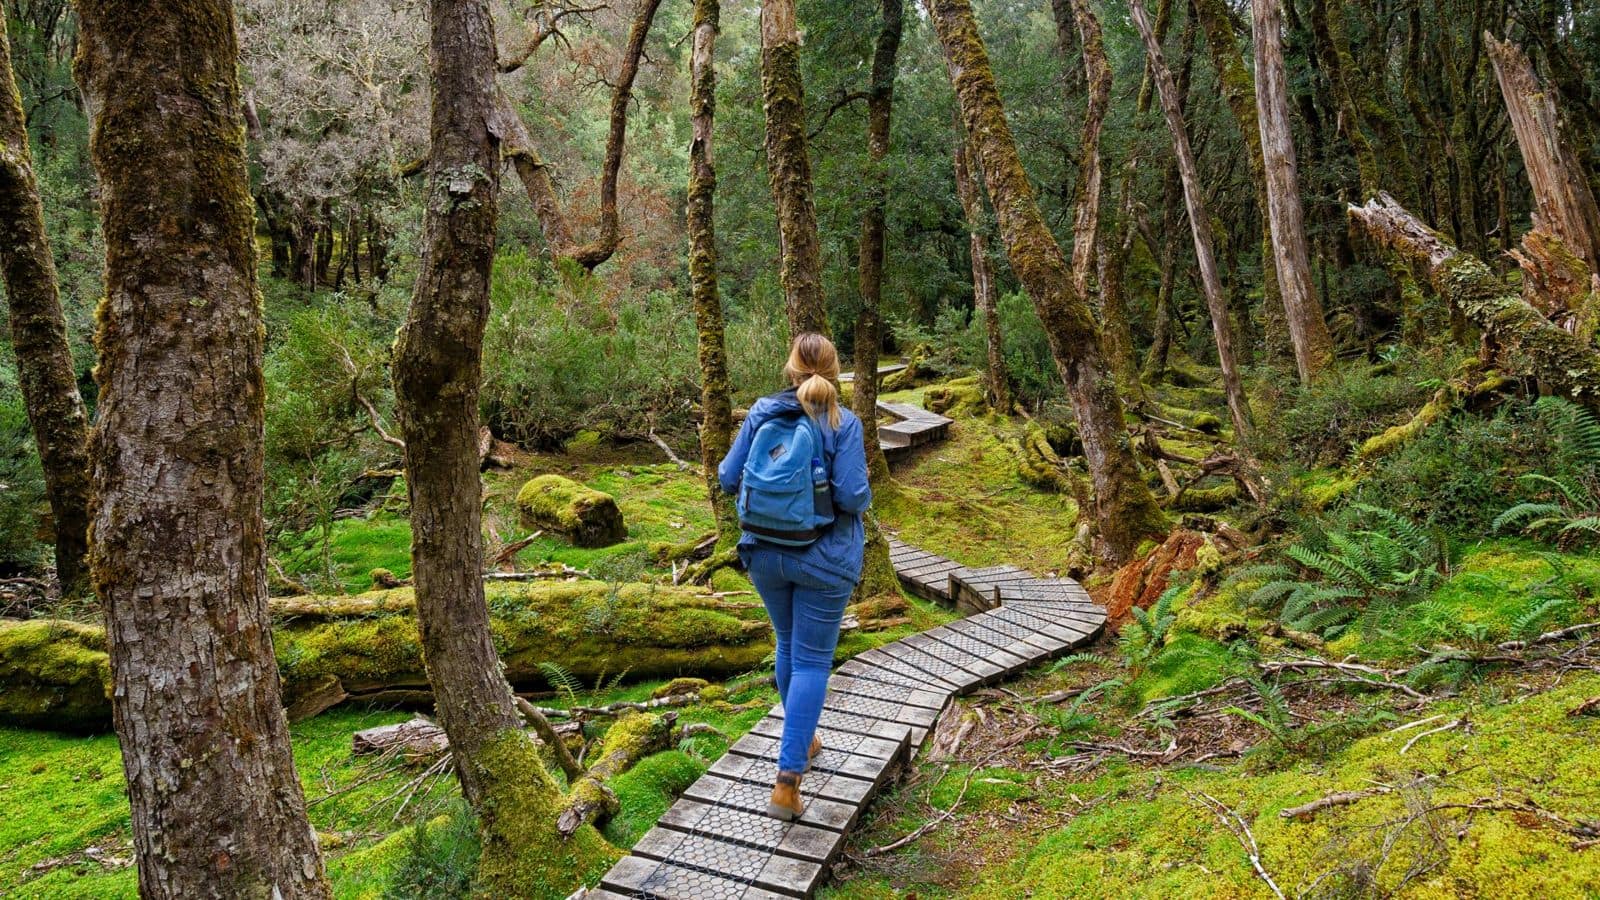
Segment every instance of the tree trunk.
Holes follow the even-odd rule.
[[[1075,289],[1067,261],[1045,223],[1015,145],[969,0],[926,0],[929,13],[939,37],[970,140],[981,166],[1013,269],[1035,304],[1078,420],[1079,433],[1094,484],[1093,512],[1109,562],[1124,562],[1144,538],[1165,532],[1165,520],[1141,476],[1124,426],[1122,404],[1104,360],[1097,327],[1086,301]]]
[[[1102,248],[1099,254],[1099,279],[1102,320],[1102,340],[1113,375],[1126,396],[1135,401],[1143,398],[1143,388],[1135,356],[1130,318],[1127,307],[1124,281],[1126,267],[1136,232],[1134,201],[1132,191],[1137,160],[1130,160],[1123,174],[1119,205],[1122,217],[1122,233],[1114,246]]]
[[[1260,252],[1261,256],[1263,328],[1268,357],[1276,361],[1288,358],[1292,351],[1284,331],[1286,324],[1281,315],[1282,299],[1274,256],[1268,208],[1268,195],[1257,111],[1254,79],[1244,62],[1226,0],[1194,0],[1193,9],[1206,37],[1208,47],[1221,88],[1247,150],[1246,158],[1261,220]]]
[[[1554,324],[1497,277],[1480,260],[1458,249],[1444,236],[1424,224],[1385,193],[1363,206],[1350,206],[1348,215],[1382,246],[1395,250],[1416,265],[1434,288],[1456,305],[1483,333],[1485,344],[1498,368],[1503,372],[1536,377],[1545,387],[1590,404],[1600,395],[1600,355],[1590,342]]]
[[[1585,166],[1569,134],[1570,129],[1556,105],[1556,94],[1540,83],[1525,55],[1515,44],[1498,41],[1486,32],[1484,36],[1533,192],[1535,204],[1534,226],[1557,237],[1593,271],[1600,270],[1600,211],[1590,187]]]
[[[715,175],[713,144],[715,109],[715,44],[719,29],[719,0],[695,0],[690,66],[690,107],[692,122],[686,214],[689,243],[689,269],[702,381],[701,399],[702,419],[700,435],[702,466],[718,531],[719,545],[731,546],[740,534],[732,497],[721,490],[716,469],[732,443],[733,425],[723,312],[719,293],[714,219]]]
[[[955,180],[968,231],[975,305],[984,320],[987,360],[985,379],[986,394],[991,408],[1008,414],[1012,404],[1008,374],[1005,361],[1002,335],[998,316],[996,290],[989,264],[981,195],[968,163],[969,150],[963,125],[957,122],[959,130],[954,155]]]
[[[1095,268],[1100,204],[1103,176],[1100,152],[1100,138],[1108,106],[1112,81],[1112,73],[1106,57],[1101,26],[1086,0],[1050,0],[1063,56],[1069,51],[1074,30],[1080,44],[1088,94],[1086,104],[1081,142],[1079,176],[1074,199],[1073,245],[1071,262],[1074,286],[1079,295],[1087,299],[1092,296],[1091,275]]]
[[[430,0],[431,149],[420,269],[408,317],[397,339],[393,368],[413,531],[412,551],[418,627],[439,721],[449,736],[456,773],[466,798],[478,817],[482,849],[478,872],[484,891],[506,897],[563,896],[591,865],[603,842],[592,829],[580,829],[568,845],[554,830],[562,796],[527,736],[495,651],[482,584],[481,489],[477,448],[482,337],[487,319],[496,222],[500,148],[490,127],[495,109],[493,20],[486,0]]]
[[[12,68],[5,23],[0,23],[0,125],[0,274],[4,280],[19,381],[40,456],[53,519],[57,576],[63,596],[81,593],[88,586],[86,565],[90,495],[86,414],[76,381],[54,263],[43,221],[43,212],[30,152],[26,123]]]
[[[762,84],[766,127],[766,148],[769,176],[778,217],[781,275],[791,336],[807,332],[830,334],[821,279],[821,249],[814,203],[811,169],[807,153],[804,96],[799,59],[800,45],[794,0],[763,0],[761,10]]]
[[[92,155],[99,181],[106,249],[105,296],[99,309],[98,424],[94,437],[93,580],[105,609],[115,720],[122,748],[141,898],[330,897],[293,761],[273,653],[267,604],[263,498],[264,428],[263,340],[233,10],[226,0],[155,0],[141,4],[82,0],[77,76],[93,107]]]
[[[1216,264],[1211,222],[1201,191],[1200,178],[1181,110],[1178,90],[1167,67],[1161,47],[1156,40],[1141,0],[1129,0],[1132,17],[1145,45],[1148,61],[1171,136],[1183,190],[1202,286],[1211,320],[1225,392],[1237,440],[1247,442],[1253,430],[1252,418],[1233,348],[1233,331],[1228,302]]]
[[[903,0],[880,0],[881,23],[875,46],[867,93],[868,149],[867,198],[862,220],[858,263],[859,285],[862,305],[855,328],[853,365],[856,375],[852,388],[852,407],[862,423],[869,470],[873,484],[884,487],[889,470],[877,436],[878,361],[882,327],[881,308],[885,248],[887,181],[886,160],[889,154],[896,61],[903,27]],[[882,545],[886,562],[887,544]]]
[[[573,248],[566,254],[585,269],[591,271],[613,255],[620,241],[620,230],[617,195],[632,89],[644,51],[645,41],[661,0],[640,0],[632,23],[622,66],[613,93],[610,110],[609,130],[601,181],[600,233],[594,240],[582,246]]]
[[[1297,368],[1301,383],[1311,383],[1332,361],[1333,349],[1320,302],[1312,286],[1303,212],[1298,185],[1295,152],[1290,129],[1286,78],[1282,53],[1279,0],[1252,0],[1257,111],[1267,189],[1268,213],[1273,239],[1274,257]]]

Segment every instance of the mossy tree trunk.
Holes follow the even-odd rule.
[[[1064,56],[1070,53],[1075,33],[1080,48],[1087,88],[1087,95],[1080,147],[1079,175],[1073,203],[1074,217],[1071,265],[1075,290],[1084,298],[1090,298],[1094,287],[1090,279],[1095,267],[1103,172],[1100,150],[1100,139],[1109,102],[1113,76],[1106,56],[1101,26],[1086,0],[1051,0],[1051,8],[1057,31],[1059,47]]]
[[[1003,338],[998,316],[996,289],[989,261],[985,219],[980,190],[969,165],[969,148],[963,125],[958,120],[954,159],[955,181],[968,232],[975,306],[984,321],[986,350],[985,389],[987,400],[992,408],[1003,413],[1009,412],[1012,404],[1009,379],[1004,354]]]
[[[1267,191],[1267,209],[1273,240],[1274,258],[1299,377],[1303,384],[1313,381],[1332,362],[1333,348],[1321,305],[1312,285],[1303,209],[1299,192],[1296,156],[1290,128],[1287,81],[1283,59],[1279,0],[1252,0],[1257,112]]]
[[[93,110],[91,151],[99,182],[106,250],[105,293],[99,311],[98,424],[94,437],[93,580],[104,608],[113,690],[113,714],[123,753],[140,893],[143,898],[330,897],[293,761],[273,653],[267,601],[263,498],[264,430],[263,327],[257,289],[253,202],[249,190],[233,8],[227,0],[153,0],[144,4],[82,0],[77,75]]]
[[[413,529],[412,549],[417,622],[438,717],[450,739],[456,775],[479,821],[482,850],[478,874],[485,892],[506,897],[564,896],[605,851],[600,836],[588,827],[563,840],[555,829],[562,796],[528,737],[496,655],[482,586],[481,490],[478,451],[478,402],[498,199],[499,145],[490,127],[495,105],[493,19],[486,0],[430,0],[430,73],[432,89],[431,145],[420,271],[408,316],[397,340],[393,370]]]
[[[1253,430],[1252,417],[1244,391],[1233,345],[1233,327],[1228,302],[1216,263],[1211,220],[1201,190],[1199,170],[1194,157],[1180,105],[1180,95],[1167,66],[1160,44],[1156,39],[1141,0],[1129,0],[1132,18],[1145,45],[1148,62],[1170,133],[1190,223],[1197,264],[1212,324],[1225,393],[1237,440],[1247,442]]]
[[[53,519],[56,568],[62,595],[78,594],[86,588],[90,486],[86,414],[76,382],[53,258],[44,227],[42,205],[33,167],[25,118],[11,63],[6,25],[0,23],[0,151],[0,272],[5,284],[13,346],[21,389],[40,457]]]
[[[1262,311],[1265,343],[1268,357],[1275,360],[1287,360],[1293,353],[1287,337],[1271,235],[1265,170],[1262,155],[1254,79],[1244,62],[1230,12],[1225,0],[1193,0],[1193,11],[1204,32],[1215,72],[1247,152],[1246,158],[1261,220],[1260,248],[1262,277]]]
[[[861,303],[854,334],[854,368],[856,376],[852,386],[852,407],[862,423],[867,462],[872,483],[881,488],[887,486],[888,466],[877,435],[878,362],[882,328],[881,305],[884,267],[888,173],[886,167],[890,147],[893,95],[898,51],[903,27],[903,0],[880,0],[881,25],[875,43],[867,94],[868,148],[867,198],[861,226],[858,261],[858,277]]]
[[[807,332],[830,334],[821,279],[821,250],[807,147],[804,92],[799,60],[800,42],[794,0],[762,0],[761,13],[762,79],[768,170],[779,226],[780,271],[791,335]]]
[[[1131,321],[1127,307],[1125,277],[1126,266],[1137,230],[1132,189],[1137,161],[1129,160],[1122,177],[1119,203],[1122,219],[1121,235],[1112,244],[1108,235],[1102,235],[1098,274],[1102,317],[1102,340],[1111,369],[1119,387],[1129,399],[1135,402],[1143,399],[1144,393],[1134,349]]]
[[[718,531],[718,545],[722,550],[737,540],[739,530],[732,497],[721,491],[716,469],[731,445],[733,430],[731,395],[725,344],[725,323],[719,292],[714,217],[716,180],[714,158],[715,84],[715,44],[719,29],[720,6],[718,0],[695,0],[690,65],[690,104],[692,132],[686,214],[689,243],[689,269],[698,345],[698,360],[702,378],[701,401],[702,419],[700,435],[702,466]]]
[[[1101,350],[1099,333],[1087,303],[1076,290],[1066,258],[1045,223],[1017,151],[969,0],[926,0],[937,33],[970,141],[984,175],[1013,270],[1033,301],[1044,324],[1054,358],[1074,408],[1094,485],[1093,513],[1108,561],[1121,562],[1129,557],[1143,538],[1165,532],[1165,521],[1138,468],[1124,424],[1122,404]]]

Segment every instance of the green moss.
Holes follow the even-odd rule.
[[[0,623],[0,713],[0,721],[31,727],[76,731],[101,730],[110,718],[111,677],[102,628],[54,619]]]
[[[1170,636],[1163,649],[1142,675],[1130,684],[1130,693],[1142,703],[1204,689],[1215,685],[1239,669],[1239,662],[1224,644],[1196,633],[1180,632]]]
[[[319,531],[307,532],[291,542],[281,561],[286,572],[293,577],[311,580],[318,589],[323,589],[316,577],[331,574],[337,583],[337,588],[351,593],[374,589],[373,572],[384,571],[401,580],[411,577],[411,527],[407,519],[381,511],[369,519],[356,518],[339,520],[331,524],[325,534]]]
[[[955,418],[982,415],[989,410],[978,375],[954,379],[941,385],[927,387],[924,396],[927,410]]]
[[[547,474],[529,480],[518,493],[516,501],[524,527],[549,529],[566,536],[580,547],[603,547],[626,540],[627,532],[621,512],[612,496],[559,475]]]
[[[707,768],[706,764],[681,751],[671,750],[648,756],[628,771],[612,779],[609,784],[619,799],[620,811],[602,828],[602,834],[617,847],[631,847]]]

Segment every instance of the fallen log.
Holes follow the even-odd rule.
[[[1600,400],[1600,354],[1588,342],[1558,326],[1492,273],[1484,263],[1454,246],[1449,240],[1420,221],[1385,193],[1361,206],[1349,206],[1349,217],[1380,245],[1391,248],[1418,268],[1435,290],[1446,297],[1483,331],[1485,344],[1498,370],[1532,376],[1554,391],[1591,403]]]
[[[599,758],[570,789],[566,806],[558,816],[557,829],[564,836],[570,836],[585,824],[603,822],[618,810],[618,800],[606,782],[624,772],[645,756],[670,748],[677,714],[669,712],[661,715],[634,713],[619,718],[607,732],[603,740]]]
[[[541,663],[555,662],[583,684],[622,672],[639,679],[693,675],[717,679],[756,669],[772,649],[770,625],[760,607],[736,608],[703,590],[648,584],[613,585],[595,581],[538,582],[523,584],[486,583],[493,632],[507,679],[520,691],[549,687]],[[335,691],[329,676],[356,702],[428,701],[429,686],[414,618],[412,588],[402,588],[343,598],[298,597],[272,602],[274,646],[287,703],[292,705],[317,692],[325,698]],[[110,729],[110,676],[102,627],[63,620],[0,620],[0,724],[81,732]]]
[[[442,727],[431,721],[418,717],[406,722],[375,727],[355,732],[352,736],[352,755],[377,754],[396,751],[415,756],[431,756],[444,751],[448,746],[448,739]]]

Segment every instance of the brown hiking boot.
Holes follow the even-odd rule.
[[[801,774],[792,772],[778,772],[767,809],[768,815],[784,821],[792,821],[800,817],[803,811],[799,790]]]
[[[809,747],[808,754],[808,761],[814,759],[823,748],[819,737],[814,736]]]

